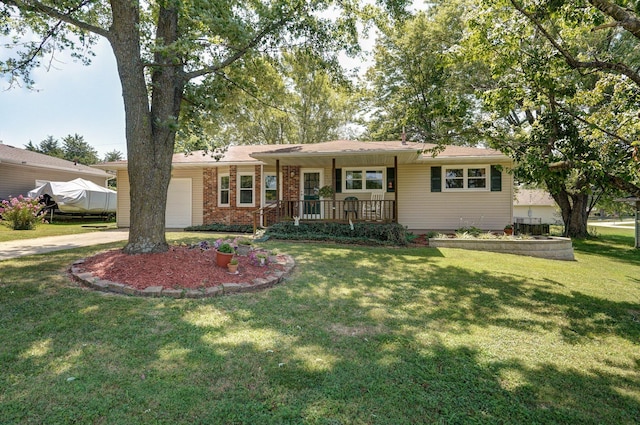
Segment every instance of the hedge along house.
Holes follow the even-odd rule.
[[[267,226],[282,220],[311,220],[397,222],[415,231],[452,230],[465,226],[474,226],[488,230],[501,229],[513,219],[513,184],[511,174],[504,171],[512,166],[512,160],[496,150],[454,146],[448,146],[435,156],[421,151],[435,146],[406,142],[366,142],[341,140],[307,145],[279,145],[233,146],[218,160],[198,152],[188,155],[175,153],[167,204],[167,228],[216,223]],[[129,185],[125,161],[95,165],[106,170],[116,170],[118,179],[118,227],[129,226]],[[327,186],[333,190],[321,190]]]

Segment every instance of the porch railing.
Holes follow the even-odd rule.
[[[395,200],[286,200],[272,203],[253,212],[254,232],[259,227],[267,227],[280,221],[293,221],[296,216],[301,221],[326,221],[359,222],[363,221],[380,222],[396,222],[395,209]]]

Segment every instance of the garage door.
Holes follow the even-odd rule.
[[[167,199],[165,226],[168,228],[182,228],[191,226],[192,204],[192,180],[189,178],[171,178],[169,185]]]

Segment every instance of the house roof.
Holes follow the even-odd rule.
[[[252,153],[273,149],[273,145],[240,145],[236,146],[229,146],[227,150],[218,154],[200,150],[187,153],[175,153],[172,158],[172,163],[173,167],[178,168],[206,167],[212,166],[227,165],[260,164],[263,163],[251,157]],[[92,167],[108,170],[126,169],[129,161],[123,160],[118,161],[106,162],[92,165]]]
[[[429,153],[422,153],[422,150],[436,148],[434,144],[394,141],[370,142],[347,140],[338,140],[313,144],[268,145],[247,145],[229,146],[225,152],[217,156],[201,151],[196,151],[189,154],[179,153],[173,155],[172,163],[175,168],[202,167],[225,165],[262,164],[275,164],[277,159],[283,165],[324,166],[332,158],[345,159],[337,166],[348,165],[371,165],[393,164],[395,156],[399,163],[413,163],[419,161],[429,161],[444,162],[453,160],[462,161],[472,159],[476,161],[491,157],[495,159],[505,160],[509,158],[498,151],[490,149],[456,146],[446,146],[435,158]],[[114,162],[97,164],[93,167],[104,169],[126,169],[128,161],[118,161]]]
[[[516,197],[514,201],[514,206],[554,206],[555,208],[556,203],[549,193],[543,190],[539,189],[525,189],[519,188],[516,193]]]
[[[88,175],[108,178],[112,175],[101,170],[70,161],[31,151],[0,143],[0,163],[4,163],[21,166],[72,172],[82,175]]]

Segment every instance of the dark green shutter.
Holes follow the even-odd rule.
[[[502,189],[502,177],[501,172],[498,166],[493,165],[492,167],[491,165],[491,191],[501,191]]]
[[[395,192],[395,185],[396,187],[395,180],[395,168],[391,167],[388,167],[387,170],[386,179],[387,183],[386,190],[388,192]]]
[[[442,190],[442,172],[441,167],[431,167],[431,192],[441,192]]]
[[[335,181],[335,192],[338,193],[342,193],[342,172],[340,168],[336,168],[335,171],[335,177],[334,175]]]

